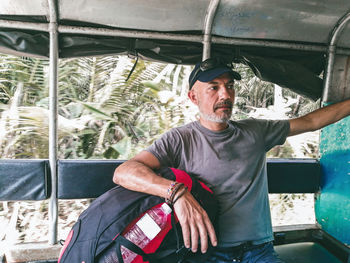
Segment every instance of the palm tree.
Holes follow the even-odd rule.
[[[123,57],[119,57],[114,68],[108,75],[108,81],[100,81],[94,76],[95,83],[101,83],[104,85],[96,85],[93,90],[90,83],[90,93],[87,100],[76,100],[77,105],[82,105],[79,118],[85,118],[90,117],[88,124],[90,130],[84,130],[80,137],[80,142],[79,151],[82,158],[117,158],[121,155],[122,158],[129,158],[139,150],[147,145],[154,139],[156,134],[160,134],[172,127],[178,124],[183,124],[183,112],[178,105],[172,105],[169,100],[162,104],[160,96],[164,90],[172,91],[172,97],[178,97],[183,92],[181,88],[169,82],[170,77],[178,80],[185,68],[184,66],[176,66],[171,70],[167,70],[168,66],[158,63],[152,63],[143,61],[139,62],[129,80],[125,81],[135,61]],[[104,57],[102,62],[97,64],[103,69],[106,63],[110,65],[110,60],[116,59],[112,57]],[[147,82],[149,79],[158,81],[157,85],[151,82]],[[166,76],[164,76],[165,69],[167,72]],[[95,71],[98,68],[94,66]],[[90,69],[86,72],[92,72]]]
[[[126,81],[135,60],[120,56],[106,56],[102,57],[80,58],[59,60],[59,114],[58,118],[59,132],[59,158],[117,158],[121,154],[122,158],[127,158],[154,139],[155,135],[160,134],[172,127],[184,123],[184,109],[171,102],[179,100],[180,95],[184,93],[184,78],[189,71],[188,67],[177,65],[170,65],[139,61],[131,77]],[[0,77],[1,87],[0,91],[1,119],[0,146],[3,158],[48,158],[48,91],[47,87],[48,79],[47,73],[48,64],[46,60],[26,58],[18,58],[4,55],[0,58],[3,68]],[[161,102],[163,91],[168,91],[172,96],[167,101]],[[146,80],[155,80],[156,85]]]

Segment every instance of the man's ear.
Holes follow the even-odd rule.
[[[188,96],[191,101],[195,104],[197,105],[198,103],[197,94],[193,88],[188,92]]]

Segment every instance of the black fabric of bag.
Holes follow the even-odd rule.
[[[79,217],[64,245],[58,263],[65,263],[80,262],[89,263],[101,263],[105,254],[114,251],[117,259],[121,256],[117,250],[128,241],[120,241],[124,238],[120,235],[126,227],[131,222],[149,209],[159,204],[164,203],[164,198],[128,190],[120,186],[116,186],[96,199]],[[143,254],[143,261],[152,263],[193,262],[203,262],[210,252],[211,246],[206,254],[202,254],[199,248],[197,253],[193,253],[188,249],[184,247],[182,233],[180,224],[176,222],[172,219],[174,225],[164,238],[155,253],[147,255]],[[213,194],[203,187],[203,184],[192,177],[187,176],[192,183],[191,193],[206,211],[214,226],[217,215],[218,206],[215,198]],[[164,168],[157,172],[162,176],[171,180],[175,180],[176,176],[171,168]],[[142,255],[142,251],[133,251]]]

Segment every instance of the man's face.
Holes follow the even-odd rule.
[[[198,105],[201,117],[203,119],[207,121],[219,123],[223,123],[229,120],[231,116],[235,95],[234,85],[234,81],[229,73],[225,73],[216,78],[209,82],[203,82],[197,81],[191,90],[188,94],[192,102]]]

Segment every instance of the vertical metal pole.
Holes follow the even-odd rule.
[[[325,76],[323,94],[323,102],[328,102],[329,98],[330,88],[332,81],[332,73],[333,71],[336,52],[336,46],[339,39],[343,30],[348,22],[350,21],[350,11],[348,11],[337,23],[334,27],[330,35],[330,41],[327,53],[328,60],[327,61],[327,66],[325,72]]]
[[[56,5],[55,0],[48,0],[49,2],[50,17],[49,30],[50,37],[49,80],[49,106],[50,110],[49,121],[49,159],[51,175],[51,195],[49,203],[49,244],[52,245],[57,243],[57,235],[58,213],[57,186],[57,171],[56,167],[57,163],[57,119],[58,82],[58,42],[57,19]]]
[[[205,20],[204,30],[203,49],[202,61],[206,60],[206,59],[210,58],[211,40],[211,36],[212,26],[216,11],[218,6],[220,2],[220,0],[211,0],[208,7]]]

